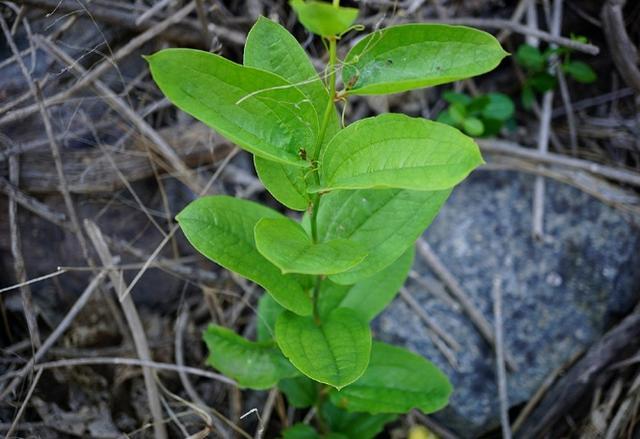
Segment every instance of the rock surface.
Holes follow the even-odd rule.
[[[508,395],[512,407],[529,399],[547,375],[597,339],[615,319],[628,310],[638,298],[640,255],[640,233],[629,225],[617,212],[574,188],[548,180],[545,210],[545,241],[540,243],[531,238],[531,203],[534,178],[517,173],[506,172],[477,173],[455,191],[425,236],[435,252],[459,281],[480,311],[493,323],[491,290],[494,277],[502,277],[505,347],[515,359],[519,371],[508,374]],[[452,367],[429,338],[428,331],[415,312],[399,297],[374,323],[376,336],[383,340],[402,344],[432,360],[448,374],[455,388],[450,407],[434,416],[443,424],[465,437],[475,437],[499,424],[494,353],[465,315],[428,292],[416,281],[408,281],[407,288],[432,319],[462,346],[455,354],[459,365]],[[438,282],[418,254],[413,269],[426,279]]]

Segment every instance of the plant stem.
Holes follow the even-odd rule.
[[[320,384],[320,387],[318,393],[318,397],[314,405],[315,409],[315,416],[319,429],[321,433],[325,434],[331,432],[326,422],[322,413],[322,406],[326,398],[327,394],[327,389],[325,385]]]
[[[335,36],[329,37],[329,62],[328,66],[329,72],[328,83],[329,93],[329,97],[320,129],[317,144],[312,156],[313,176],[314,185],[319,186],[320,182],[317,164],[321,148],[324,143],[327,128],[332,114],[335,110],[335,106],[334,102],[336,90],[336,78],[335,69],[337,57],[337,40]],[[317,221],[317,217],[321,195],[317,193],[312,195],[311,216],[310,220],[311,226],[311,233],[313,242],[318,242]],[[321,280],[320,276],[317,276],[313,293],[313,312],[316,323],[320,323],[320,318],[318,313],[317,304]],[[334,0],[334,6],[339,5],[339,1]]]

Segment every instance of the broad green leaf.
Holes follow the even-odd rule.
[[[329,240],[343,238],[359,243],[364,246],[368,254],[360,264],[347,272],[331,276],[331,280],[340,284],[352,284],[371,276],[397,260],[416,240],[432,222],[449,195],[450,190],[433,192],[401,190],[358,190],[356,191],[335,191],[321,197],[318,219],[318,235],[320,240]]]
[[[456,126],[456,122],[455,121],[451,115],[448,109],[439,113],[439,114],[436,119],[437,122],[443,123],[452,126]]]
[[[472,99],[466,108],[467,113],[470,115],[476,116],[481,113],[484,108],[488,105],[489,101],[489,97],[486,95],[481,95]]]
[[[546,72],[537,73],[527,80],[526,84],[530,86],[537,91],[542,93],[554,89],[556,85],[556,78],[552,75]]]
[[[296,376],[298,377],[289,378],[281,380],[278,384],[278,388],[286,395],[289,404],[297,408],[304,408],[309,407],[315,404],[318,398],[318,384],[305,376]]]
[[[443,99],[450,104],[458,103],[459,104],[465,106],[471,103],[472,99],[466,94],[452,91],[445,91],[442,96]]]
[[[312,317],[302,317],[287,311],[281,314],[276,323],[276,340],[283,353],[302,373],[315,380],[335,387],[339,389],[350,384],[360,377],[368,366],[371,347],[371,334],[368,324],[361,319],[358,314],[347,308],[337,308],[317,324]]]
[[[518,47],[515,57],[517,62],[524,67],[534,72],[546,70],[546,59],[544,55],[540,52],[538,48],[527,44],[523,44]]]
[[[349,94],[364,95],[397,93],[413,89],[446,83],[482,74],[494,69],[507,54],[493,36],[485,32],[467,27],[436,24],[408,24],[389,27],[372,33],[356,44],[346,56],[343,69],[343,80]]]
[[[590,83],[594,82],[597,78],[597,76],[593,69],[587,64],[583,62],[579,61],[572,61],[564,65],[564,71],[570,75],[573,79],[581,83]]]
[[[449,113],[451,117],[457,125],[461,125],[464,121],[467,114],[466,107],[461,104],[457,103],[453,103],[449,108]]]
[[[483,162],[479,149],[474,141],[453,127],[421,118],[414,118],[400,114],[384,114],[355,122],[339,132],[324,149],[320,164],[321,185],[323,190],[381,188],[397,188],[430,191],[448,189],[459,183],[475,168]]]
[[[484,119],[483,122],[484,126],[484,130],[483,137],[489,137],[497,135],[505,124],[506,124],[514,120],[511,118],[506,121],[503,121],[495,119]]]
[[[255,389],[266,389],[274,386],[282,379],[296,376],[298,372],[282,355],[274,342],[252,342],[244,338],[227,328],[211,324],[202,336],[209,350],[208,364],[237,381],[240,386]]]
[[[334,406],[330,401],[326,401],[322,406],[322,413],[331,431],[338,432],[351,439],[371,439],[381,432],[386,424],[394,421],[398,417],[393,414],[380,414],[374,415],[367,413],[349,413]]]
[[[285,309],[273,299],[271,295],[267,294],[263,294],[259,300],[258,304],[256,322],[256,332],[258,341],[268,341],[274,339],[275,323],[278,317]]]
[[[282,439],[323,439],[318,433],[312,426],[302,423],[298,423],[286,429],[282,433]]]
[[[323,115],[329,102],[329,95],[327,90],[306,53],[293,36],[282,26],[264,17],[260,17],[247,36],[244,52],[244,65],[261,69],[278,75],[298,87],[308,98],[319,116]],[[258,176],[270,193],[280,202],[291,209],[302,211],[308,207],[309,199],[305,177],[308,173],[307,169],[271,161],[255,156],[254,161]],[[337,113],[333,113],[324,138],[330,139],[339,128]],[[304,153],[308,158],[313,157],[316,144],[303,145]]]
[[[355,266],[365,258],[366,252],[360,244],[344,239],[331,240],[314,244],[301,225],[287,218],[274,219],[266,218],[259,221],[255,228],[255,236],[257,248],[262,255],[281,269],[282,273],[298,273],[318,275],[327,274],[334,274],[343,272]]]
[[[255,282],[267,290],[280,305],[300,315],[310,315],[312,310],[312,303],[306,287],[299,276],[283,275],[279,269],[260,254],[255,245],[254,232],[255,225],[263,218],[279,219],[286,217],[273,210],[250,201],[224,196],[208,196],[199,199],[189,204],[176,218],[188,240],[200,253],[222,266]]]
[[[467,117],[463,122],[463,129],[465,133],[469,135],[474,137],[481,136],[484,132],[484,126],[483,122],[479,119],[475,117]]]
[[[297,423],[283,431],[282,439],[352,439],[348,437],[339,433],[332,432],[322,435],[321,435],[312,427],[306,424],[302,423]]]
[[[494,119],[503,121],[508,119],[513,116],[515,109],[512,99],[507,95],[500,93],[490,93],[487,95],[488,101],[482,110],[482,117],[490,119]]]
[[[257,175],[268,191],[281,203],[292,210],[303,211],[309,206],[310,200],[305,179],[308,170],[295,166],[280,163],[254,156],[254,163]]]
[[[300,22],[311,32],[321,36],[336,36],[348,30],[357,18],[359,9],[347,7],[335,7],[331,4],[326,2],[309,0],[308,1],[298,0],[290,0],[290,4],[296,13]]]
[[[523,87],[521,96],[521,100],[523,107],[527,109],[531,109],[532,108],[535,101],[535,95],[532,87],[526,83],[525,83],[524,87]]]
[[[412,245],[403,255],[390,265],[372,276],[359,281],[355,284],[347,286],[336,284],[328,280],[323,280],[318,300],[319,312],[321,316],[328,314],[331,310],[340,307],[352,309],[368,322],[374,319],[393,299],[406,280],[414,259],[414,248]]]
[[[147,57],[153,79],[168,99],[178,107],[206,124],[228,139],[254,154],[270,160],[306,168],[309,164],[299,156],[299,148],[315,144],[318,130],[318,116],[306,96],[294,86],[277,75],[261,70],[240,65],[212,53],[190,49],[166,49]]]
[[[330,396],[332,403],[338,407],[354,412],[383,413],[405,413],[415,407],[425,413],[431,413],[444,408],[447,404],[452,391],[452,387],[447,378],[436,366],[422,357],[405,349],[374,341],[369,366],[361,378],[349,386],[339,391],[332,390]]]
[[[282,26],[264,17],[260,17],[247,35],[247,39],[244,49],[244,65],[268,71],[280,76],[297,87],[303,93],[308,97],[317,113],[320,117],[324,114],[329,98],[328,92],[307,54],[294,37]],[[310,145],[307,154],[312,155],[314,145]]]

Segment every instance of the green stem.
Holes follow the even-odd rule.
[[[314,404],[315,410],[315,417],[317,421],[318,426],[321,433],[326,434],[330,432],[330,430],[322,413],[322,406],[325,400],[327,395],[327,391],[326,386],[320,385],[318,393],[318,398]]]
[[[324,143],[324,139],[329,122],[335,109],[334,101],[336,90],[336,78],[335,69],[337,57],[337,42],[336,37],[329,37],[329,63],[328,67],[329,71],[328,83],[329,93],[329,99],[324,113],[316,147],[313,153],[312,164],[314,168],[312,172],[314,185],[319,186],[320,182],[317,164],[321,148]],[[318,242],[317,221],[317,217],[321,195],[317,193],[312,196],[311,215],[310,221],[311,225],[311,233],[313,242]],[[320,285],[320,277],[318,276],[314,287],[313,296],[313,306],[314,318],[318,324],[320,319],[317,307],[317,303]],[[334,0],[334,6],[340,2]]]

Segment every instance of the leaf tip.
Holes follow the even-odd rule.
[[[157,59],[158,55],[160,52],[158,50],[157,52],[150,54],[145,55],[141,55],[144,60],[150,65]]]

